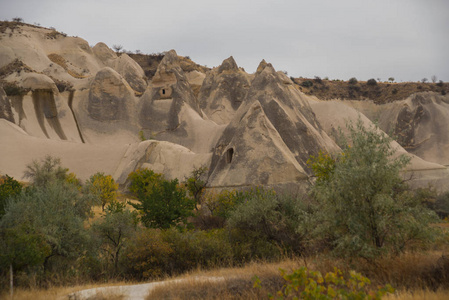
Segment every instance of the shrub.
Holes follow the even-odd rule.
[[[373,78],[371,80],[370,78],[367,82],[367,85],[371,86],[375,86],[377,85],[377,81]]]
[[[170,255],[170,274],[182,272],[198,268],[209,268],[221,266],[229,266],[233,260],[233,247],[229,241],[227,233],[224,229],[218,229],[206,231],[190,231],[180,232],[173,229],[162,231],[162,238],[164,242],[168,243],[173,251]]]
[[[358,80],[354,77],[353,77],[349,79],[348,83],[353,85],[358,83]]]
[[[156,229],[149,229],[145,228],[140,231],[129,241],[129,245],[125,250],[124,257],[126,257],[127,273],[138,279],[147,279],[161,277],[169,273],[169,268],[173,251],[169,243],[165,242],[162,238],[161,231]]]
[[[439,82],[435,84],[438,85],[436,86],[442,87],[444,83],[442,80],[439,80]]]
[[[323,239],[330,241],[335,254],[342,256],[358,256],[370,259],[385,253],[397,254],[404,251],[406,245],[413,242],[426,241],[431,240],[435,235],[435,230],[428,225],[436,219],[436,215],[422,205],[420,201],[409,192],[404,184],[399,172],[408,164],[409,158],[403,155],[393,158],[395,151],[388,136],[380,132],[377,127],[365,128],[360,119],[355,126],[349,122],[347,126],[350,136],[351,146],[349,146],[347,137],[341,134],[339,142],[344,152],[335,159],[335,165],[329,164],[329,170],[323,180],[317,182],[313,187],[313,193],[319,203],[320,209],[317,216],[320,221],[316,233]]]
[[[20,86],[15,83],[11,82],[7,82],[3,84],[3,88],[7,96],[22,96],[26,95],[29,91],[29,89],[26,89]]]
[[[283,289],[277,292],[276,299],[341,299],[381,299],[385,294],[394,292],[394,289],[389,285],[382,287],[372,287],[369,279],[356,272],[352,271],[348,275],[335,268],[333,272],[329,272],[323,277],[320,272],[308,270],[305,266],[288,274],[281,269],[281,274],[286,283]],[[261,288],[259,277],[255,277],[254,287]],[[270,299],[274,298],[271,294]]]
[[[313,86],[313,82],[309,80],[305,80],[307,81],[303,81],[301,84],[301,86],[308,88]]]
[[[300,254],[304,248],[304,242],[310,231],[309,224],[310,212],[305,208],[305,204],[303,199],[296,197],[278,196],[273,190],[255,189],[247,194],[246,201],[238,205],[231,213],[228,222],[228,228],[236,234],[239,234],[255,243],[265,243],[273,245],[285,251]],[[261,254],[254,251],[255,256]],[[234,239],[239,237],[234,235]]]

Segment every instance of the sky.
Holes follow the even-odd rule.
[[[110,46],[119,45],[129,51],[139,50],[143,53],[156,53],[175,49],[179,55],[188,56],[198,64],[214,67],[230,56],[249,73],[253,73],[262,59],[272,64],[276,70],[287,71],[289,76],[300,77],[315,77],[346,80],[352,77],[362,80],[373,78],[385,81],[392,76],[397,81],[417,81],[435,76],[440,80],[449,81],[449,0],[443,0],[280,0],[189,0],[165,0],[161,1],[143,0],[0,0],[0,20],[10,20],[15,17],[20,17],[27,23],[55,28],[71,36],[80,36],[93,46],[100,41]]]

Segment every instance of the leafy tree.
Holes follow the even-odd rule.
[[[141,169],[131,173],[128,178],[131,180],[130,190],[137,198],[140,203],[135,204],[131,203],[133,207],[140,211],[141,215],[141,220],[144,225],[151,228],[168,228],[172,226],[179,226],[187,224],[187,217],[192,216],[192,211],[195,207],[195,200],[189,199],[186,195],[186,189],[179,185],[177,179],[171,180],[166,180],[162,174],[155,173],[151,170],[145,169]]]
[[[196,168],[191,172],[191,173],[190,177],[186,178],[185,183],[185,184],[190,195],[195,201],[197,205],[201,205],[201,200],[207,184],[207,177],[206,179],[207,174],[206,173],[208,169],[204,166],[200,166],[202,167]],[[198,206],[195,206],[196,209],[198,209]]]
[[[66,169],[61,166],[59,160],[48,156],[40,162],[34,161],[27,168],[27,172],[32,180],[33,184],[20,193],[14,200],[9,202],[4,215],[0,222],[0,233],[10,238],[5,240],[4,248],[7,249],[7,257],[11,263],[16,263],[17,257],[14,253],[18,253],[23,244],[29,241],[30,245],[29,250],[37,251],[34,256],[40,259],[31,260],[30,265],[41,261],[42,256],[44,267],[50,267],[50,258],[59,257],[71,260],[77,257],[83,252],[88,236],[83,223],[91,213],[91,207],[96,198],[86,190],[82,191],[75,185],[66,181]]]
[[[394,82],[395,78],[393,77],[389,77],[389,79],[387,79],[391,82]]]
[[[98,172],[91,176],[87,184],[90,192],[98,196],[101,201],[103,211],[106,204],[110,203],[115,201],[117,196],[118,185],[113,178],[109,175],[104,175],[104,173]]]
[[[18,195],[22,190],[22,184],[7,175],[5,176],[0,178],[0,219],[5,213],[5,209],[7,202],[8,199]]]
[[[49,266],[49,258],[58,256],[71,259],[77,257],[83,251],[83,247],[86,243],[87,235],[83,222],[89,214],[91,200],[88,195],[81,194],[75,186],[64,184],[60,182],[53,182],[44,187],[33,187],[24,192],[13,202],[8,205],[6,212],[0,223],[1,230],[19,232],[23,224],[27,224],[28,235],[41,237],[51,250],[45,255],[44,264],[45,268]]]
[[[96,239],[99,243],[99,247],[104,254],[107,261],[112,263],[114,272],[117,274],[119,267],[119,263],[123,249],[125,248],[128,240],[135,234],[138,221],[136,212],[132,212],[128,209],[125,208],[125,204],[115,201],[107,205],[105,217],[94,223],[92,227],[92,230],[97,239]]]
[[[40,161],[34,159],[31,164],[27,165],[27,168],[24,174],[24,178],[29,178],[34,186],[46,186],[50,182],[58,180],[63,182],[66,178],[68,169],[62,167],[60,159],[48,155]]]
[[[342,135],[340,139],[343,152],[335,161],[335,166],[330,164],[329,176],[325,176],[313,186],[313,192],[319,203],[319,225],[317,231],[321,237],[331,241],[336,254],[343,256],[360,256],[368,259],[373,258],[385,252],[396,253],[402,252],[407,244],[414,241],[425,241],[431,239],[434,231],[429,227],[429,223],[435,220],[436,215],[424,207],[420,201],[409,192],[400,175],[400,171],[408,164],[409,158],[404,155],[396,156],[389,137],[379,131],[377,127],[366,128],[360,119],[355,126],[350,122],[347,126],[349,133],[350,146],[346,136]]]

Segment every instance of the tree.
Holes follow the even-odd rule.
[[[195,205],[195,200],[191,199],[186,196],[186,189],[180,186],[177,179],[170,180],[166,180],[162,174],[155,173],[151,170],[145,169],[140,169],[131,173],[128,178],[131,180],[130,190],[137,198],[140,203],[135,204],[131,203],[133,207],[140,211],[142,223],[147,227],[156,228],[169,228],[174,225],[178,227],[187,224],[187,217],[191,216]]]
[[[78,186],[67,181],[65,177],[67,170],[60,165],[60,160],[48,156],[40,162],[34,160],[27,168],[27,173],[31,174],[32,184],[6,205],[5,214],[0,221],[0,233],[9,237],[4,247],[9,250],[7,256],[11,263],[15,263],[17,250],[19,246],[25,243],[24,241],[30,241],[30,248],[40,252],[35,254],[36,257],[44,257],[43,262],[44,267],[49,267],[51,257],[59,257],[69,259],[77,258],[83,252],[88,236],[83,222],[90,216],[91,210],[95,197],[86,190],[80,190]]]
[[[5,208],[7,204],[8,199],[16,196],[20,194],[22,190],[22,184],[7,175],[3,177],[0,177],[0,219],[5,213]]]
[[[128,209],[126,209],[124,204],[114,201],[107,206],[104,218],[94,223],[92,229],[99,243],[99,247],[105,254],[106,261],[112,261],[113,269],[117,275],[121,254],[126,246],[127,241],[135,234],[138,221],[136,212],[132,212]]]
[[[120,53],[123,48],[123,46],[121,45],[113,45],[113,49],[117,52]]]
[[[31,164],[27,165],[26,170],[24,174],[24,178],[29,178],[34,186],[38,186],[42,187],[53,181],[64,181],[67,175],[68,169],[62,167],[60,159],[48,155],[40,161],[34,159]]]
[[[191,173],[190,177],[186,178],[185,179],[185,184],[189,192],[191,197],[195,200],[196,204],[195,209],[198,209],[198,205],[202,204],[201,203],[201,199],[207,184],[207,167],[203,166],[194,169]]]
[[[109,175],[105,175],[101,172],[97,172],[96,174],[92,175],[87,183],[87,185],[91,193],[97,195],[101,202],[103,211],[106,204],[110,203],[116,200],[117,195],[118,185],[113,178]]]
[[[409,158],[404,155],[396,156],[389,137],[379,131],[377,127],[366,128],[360,119],[355,126],[351,122],[348,126],[350,146],[346,135],[340,135],[341,146],[344,151],[336,158],[329,177],[317,182],[313,188],[313,193],[319,204],[319,219],[316,233],[321,237],[331,241],[334,253],[343,256],[358,256],[370,259],[387,252],[396,254],[402,252],[407,244],[413,241],[424,241],[432,238],[433,231],[428,224],[436,220],[436,215],[424,207],[420,201],[409,192],[399,172],[408,164]]]
[[[391,82],[394,82],[395,78],[393,77],[389,77],[389,79],[387,79]]]
[[[437,82],[437,76],[435,75],[434,74],[431,78],[432,82],[435,83]]]
[[[421,80],[423,84],[424,83],[425,83],[429,80],[426,78],[424,78]]]
[[[87,237],[87,233],[83,223],[89,214],[90,210],[91,196],[80,193],[76,187],[58,182],[49,183],[46,187],[33,187],[22,193],[16,200],[8,205],[6,212],[0,223],[0,228],[7,230],[16,230],[27,223],[29,234],[42,236],[51,249],[50,253],[45,258],[45,264],[47,264],[49,259],[54,256],[70,258],[76,257],[81,253]]]

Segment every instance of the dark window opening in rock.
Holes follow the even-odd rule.
[[[162,94],[165,95],[165,91],[166,93],[165,89],[162,89]]]
[[[234,150],[235,149],[231,148],[227,150],[226,155],[226,160],[229,165],[232,161],[233,156],[234,152]]]

